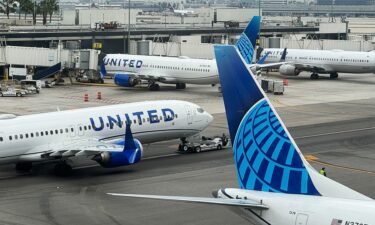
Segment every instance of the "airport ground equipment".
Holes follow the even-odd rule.
[[[27,94],[26,90],[18,89],[17,89],[13,87],[6,87],[0,91],[0,96],[3,97],[22,97],[26,95]]]
[[[194,152],[198,153],[202,151],[213,150],[220,150],[227,147],[229,141],[225,134],[221,136],[209,137],[203,136],[199,138],[193,138],[195,137],[181,139],[181,143],[179,144],[178,151],[180,152],[189,153]]]

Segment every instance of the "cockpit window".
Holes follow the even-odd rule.
[[[197,112],[200,113],[204,113],[204,110],[201,108],[197,108]]]

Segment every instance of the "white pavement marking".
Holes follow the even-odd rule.
[[[333,132],[323,133],[311,135],[296,137],[293,139],[301,139],[315,137],[325,136],[339,134],[355,132],[362,131],[371,130],[375,129],[375,127],[367,127],[369,128],[364,128],[348,130]]]

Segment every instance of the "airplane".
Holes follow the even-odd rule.
[[[224,188],[212,193],[214,198],[196,197],[148,195],[111,193],[107,193],[114,196],[153,199],[228,206],[241,216],[245,215],[248,221],[252,224],[264,225],[268,224],[289,225],[328,225],[375,224],[375,201],[370,198],[320,174],[306,161],[294,140],[254,76],[246,65],[246,61],[240,57],[238,49],[232,46],[215,46],[215,52],[223,94],[229,130],[233,145],[234,158],[239,188]]]
[[[186,89],[186,83],[205,85],[214,85],[219,83],[216,60],[194,59],[183,57],[170,57],[148,56],[121,54],[107,54],[103,60],[100,73],[102,78],[108,74],[113,74],[115,84],[122,87],[133,87],[139,84],[144,80],[148,82],[148,87],[152,92],[160,89],[159,83],[176,84],[176,89]],[[243,56],[247,60],[247,64],[252,68],[267,68],[267,65],[261,65],[269,54],[264,55],[258,63],[252,64],[253,55],[256,42],[260,27],[260,16],[255,16],[249,23],[235,45],[239,48]],[[269,66],[273,67],[281,63],[274,63]]]
[[[174,13],[175,15],[180,16],[186,16],[195,15],[194,11],[192,10],[185,10],[182,4],[180,6],[181,9],[174,9],[172,5],[170,3],[169,5],[169,11]]]
[[[375,52],[346,51],[340,50],[316,50],[294,49],[287,49],[287,52],[284,64],[279,66],[279,73],[286,76],[298,76],[303,71],[311,72],[310,79],[319,79],[319,74],[329,74],[331,79],[338,79],[338,73],[375,73]],[[270,53],[265,62],[266,64],[279,61],[284,49],[268,48],[263,50],[260,56],[262,56],[270,51]]]
[[[16,164],[16,169],[20,171],[31,171],[33,163],[42,162],[57,162],[54,169],[57,175],[69,175],[72,169],[71,158],[80,156],[90,158],[104,167],[115,167],[133,164],[141,160],[143,149],[142,145],[150,143],[192,136],[200,132],[210,124],[214,117],[197,105],[189,102],[172,100],[164,101],[149,101],[114,105],[53,112],[21,116],[17,116],[10,114],[0,116],[0,164]]]

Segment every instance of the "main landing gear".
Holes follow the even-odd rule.
[[[330,73],[330,79],[337,79],[338,77],[338,73],[334,72],[336,73]]]
[[[54,171],[57,176],[69,176],[71,175],[73,170],[72,171],[72,166],[70,165],[65,161],[60,161],[62,162],[57,163],[54,168]]]
[[[186,84],[184,83],[177,83],[176,85],[176,89],[186,89]]]
[[[158,91],[160,88],[159,84],[158,84],[154,82],[149,82],[148,87],[150,91]]]
[[[311,80],[315,80],[319,79],[319,75],[316,73],[312,73],[310,77]]]
[[[32,163],[30,162],[20,162],[16,163],[16,164],[15,168],[17,172],[30,172],[32,168]]]

